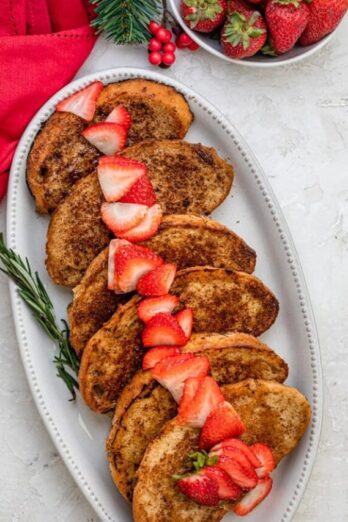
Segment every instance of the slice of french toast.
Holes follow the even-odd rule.
[[[159,435],[148,445],[137,475],[138,480],[134,491],[133,504],[133,516],[135,522],[185,522],[220,521],[233,504],[223,503],[214,509],[193,502],[179,492],[172,477],[173,475],[187,472],[187,455],[197,450],[200,430],[182,425],[176,418],[166,423]],[[311,412],[307,399],[296,389],[274,382],[250,379],[223,387],[224,396],[234,407],[241,417],[246,426],[246,431],[241,438],[248,444],[263,442],[270,447],[277,463],[295,449],[305,432],[310,420]]]
[[[207,332],[223,333],[235,331],[259,335],[272,325],[278,313],[278,302],[270,290],[257,278],[249,274],[225,269],[216,269],[209,267],[195,267],[178,272],[171,288],[171,293],[178,296],[182,307],[187,306],[192,308],[194,319],[193,332]],[[140,367],[144,351],[141,341],[143,325],[137,316],[137,304],[140,299],[137,295],[121,306],[111,318],[87,343],[82,356],[79,377],[81,395],[92,410],[106,412],[113,408],[123,388]]]
[[[224,200],[230,190],[234,174],[232,167],[217,155],[215,150],[202,145],[174,140],[148,141],[126,149],[121,155],[142,161],[147,164],[149,176],[156,192],[157,201],[162,207],[164,214],[176,213],[189,214],[209,214]],[[110,237],[108,229],[101,220],[100,209],[103,199],[96,172],[86,177],[73,187],[68,197],[61,203],[52,216],[48,231],[46,264],[48,272],[55,283],[65,286],[76,286],[80,281],[89,264],[102,249],[107,246]]]
[[[184,96],[172,87],[158,82],[142,79],[132,79],[106,85],[98,98],[95,119],[97,121],[104,121],[116,105],[121,104],[130,112],[132,123],[128,137],[128,146],[147,139],[182,139],[188,131],[193,119],[193,115]]]
[[[203,266],[207,265],[218,268],[230,268],[250,273],[254,270],[256,259],[256,254],[241,238],[224,226],[208,218],[189,215],[169,215],[164,217],[156,235],[149,240],[142,243],[162,256],[165,261],[177,264],[178,269],[194,266]],[[74,296],[68,312],[70,331],[70,342],[80,356],[86,344],[92,336],[112,315],[116,311],[118,304],[125,302],[125,297],[107,289],[108,251],[107,246],[92,262],[87,269],[80,283],[73,291]]]
[[[31,192],[35,198],[37,211],[41,213],[51,213],[66,196],[75,182],[94,171],[100,154],[81,134],[88,124],[85,120],[68,112],[55,112],[46,122],[36,137],[28,157],[27,172],[27,181]],[[170,86],[147,80],[136,79],[106,85],[98,98],[95,121],[103,121],[118,103],[124,105],[130,113],[132,121],[128,138],[128,146],[148,139],[180,139],[184,137],[193,119],[189,106],[183,95]]]
[[[177,414],[177,405],[169,392],[152,379],[151,371],[139,371],[122,392],[117,402],[112,427],[107,442],[107,451],[109,464],[113,479],[119,491],[127,500],[131,501],[136,480],[136,473],[147,445],[157,436],[165,423]],[[239,333],[222,334],[211,334],[193,334],[189,342],[184,346],[183,351],[207,356],[211,366],[211,374],[220,385],[232,384],[248,378],[271,380],[282,383],[286,379],[288,372],[287,364],[272,350],[253,336]]]

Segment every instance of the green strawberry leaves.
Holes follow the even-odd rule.
[[[219,458],[217,455],[211,456],[204,450],[192,453],[188,455],[189,463],[188,465],[191,467],[191,471],[185,474],[179,475],[181,474],[172,475],[173,480],[177,480],[176,481],[191,475],[193,473],[198,473],[202,469],[208,466],[213,466],[217,464]]]
[[[243,14],[237,11],[233,11],[230,15],[224,30],[223,36],[224,40],[231,44],[234,48],[241,44],[245,50],[249,48],[251,43],[251,38],[256,38],[265,33],[265,29],[259,28],[254,25],[261,15],[257,11],[253,12],[249,19]]]
[[[184,18],[190,22],[190,27],[194,29],[194,28],[199,22],[204,21],[215,20],[216,16],[220,14],[224,10],[218,1],[219,0],[185,0],[185,5],[191,8],[192,12]]]

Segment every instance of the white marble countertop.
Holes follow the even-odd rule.
[[[323,51],[300,64],[272,70],[256,70],[226,64],[202,51],[195,53],[179,52],[176,65],[164,72],[191,87],[210,100],[227,116],[246,138],[265,170],[282,207],[293,235],[307,280],[320,336],[324,374],[325,410],[321,444],[308,488],[294,522],[346,522],[348,518],[348,475],[347,471],[348,449],[348,331],[347,326],[348,306],[348,16],[335,37]],[[0,522],[97,522],[98,519],[76,486],[58,455],[42,423],[30,394],[17,347],[11,314],[7,282],[4,276],[0,276]],[[135,48],[124,50],[100,40],[79,75],[116,66],[148,66],[146,51]],[[0,231],[5,229],[5,202],[0,205]]]

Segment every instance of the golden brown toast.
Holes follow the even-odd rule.
[[[166,140],[145,142],[126,149],[121,155],[142,161],[147,164],[149,176],[154,186],[158,203],[160,203],[165,214],[175,213],[190,214],[209,214],[224,200],[230,189],[234,175],[232,167],[218,156],[214,149],[181,141]],[[54,282],[66,286],[76,286],[93,258],[109,243],[109,232],[100,217],[100,209],[103,198],[96,173],[92,173],[72,188],[68,197],[61,203],[52,217],[48,233],[46,266]]]
[[[208,218],[189,215],[170,215],[164,217],[157,233],[154,237],[142,244],[152,249],[162,256],[166,262],[173,262],[177,264],[178,269],[194,266],[202,266],[207,265],[215,267],[230,268],[250,273],[254,270],[256,259],[256,254],[241,238],[222,225]],[[73,289],[74,296],[73,301],[68,310],[70,333],[70,342],[80,356],[86,344],[92,336],[111,316],[117,309],[118,304],[125,301],[124,296],[118,295],[107,289],[108,251],[107,246],[92,262],[87,269],[79,285]]]
[[[184,473],[188,471],[185,463],[187,455],[197,450],[200,430],[181,425],[176,417],[167,423],[159,434],[148,446],[138,472],[138,480],[134,491],[133,504],[133,516],[135,522],[185,522],[220,521],[232,504],[223,503],[215,509],[202,506],[191,501],[179,492],[172,478],[173,474]],[[242,438],[249,444],[264,442],[271,448],[277,463],[297,446],[309,424],[311,412],[309,404],[305,397],[296,389],[274,382],[248,379],[239,383],[222,387],[225,397],[235,408],[248,428]]]
[[[72,185],[78,180],[94,171],[98,163],[99,151],[83,137],[81,133],[87,127],[87,122],[78,116],[65,112],[55,112],[46,122],[36,137],[29,154],[27,165],[27,184],[36,201],[36,210],[40,213],[48,213],[53,211],[64,197],[68,194]]]
[[[187,306],[192,308],[194,317],[193,332],[207,332],[223,333],[235,331],[259,335],[272,325],[278,313],[278,302],[269,289],[258,279],[252,275],[225,269],[216,269],[209,267],[197,267],[178,271],[170,292],[178,296],[182,307]],[[144,350],[141,343],[142,322],[137,318],[137,304],[140,298],[135,296],[124,305],[121,305],[113,316],[88,342],[82,356],[79,377],[81,393],[88,405],[95,411],[105,412],[113,408],[118,397],[123,388],[140,367]]]
[[[139,371],[123,390],[117,402],[112,426],[107,443],[107,449],[109,464],[113,479],[119,491],[127,500],[131,501],[136,480],[136,473],[146,448],[150,441],[154,439],[160,431],[165,423],[176,415],[177,407],[169,392],[152,379],[151,371]],[[249,335],[239,333],[223,334],[193,334],[183,351],[207,356],[210,362],[212,375],[220,385],[232,384],[249,377],[253,378],[276,381],[282,383],[286,379],[288,372],[287,364],[274,352],[266,345]]]
[[[95,120],[100,121],[105,120],[116,105],[121,104],[126,107],[131,116],[132,122],[128,137],[128,146],[147,139],[182,139],[188,131],[193,119],[193,115],[183,95],[170,86],[153,81],[141,79],[134,79],[106,85],[98,98]]]
[[[37,211],[41,213],[52,212],[70,191],[75,182],[94,171],[100,154],[98,150],[87,141],[80,133],[89,125],[85,120],[71,113],[55,112],[47,121],[35,139],[28,158],[27,179],[30,190],[35,198]],[[131,114],[132,122],[127,142],[128,146],[149,139],[180,139],[184,137],[192,121],[193,117],[188,104],[183,95],[179,93],[173,88],[157,82],[139,79],[135,79],[107,85],[102,91],[98,100],[95,121],[104,120],[117,104],[123,104]]]

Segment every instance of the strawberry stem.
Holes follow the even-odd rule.
[[[255,10],[248,20],[245,15],[237,11],[233,11],[230,15],[227,24],[223,33],[223,38],[234,47],[236,47],[242,43],[243,49],[248,49],[251,43],[250,38],[256,38],[263,34],[266,30],[256,27],[255,24],[261,14]]]

